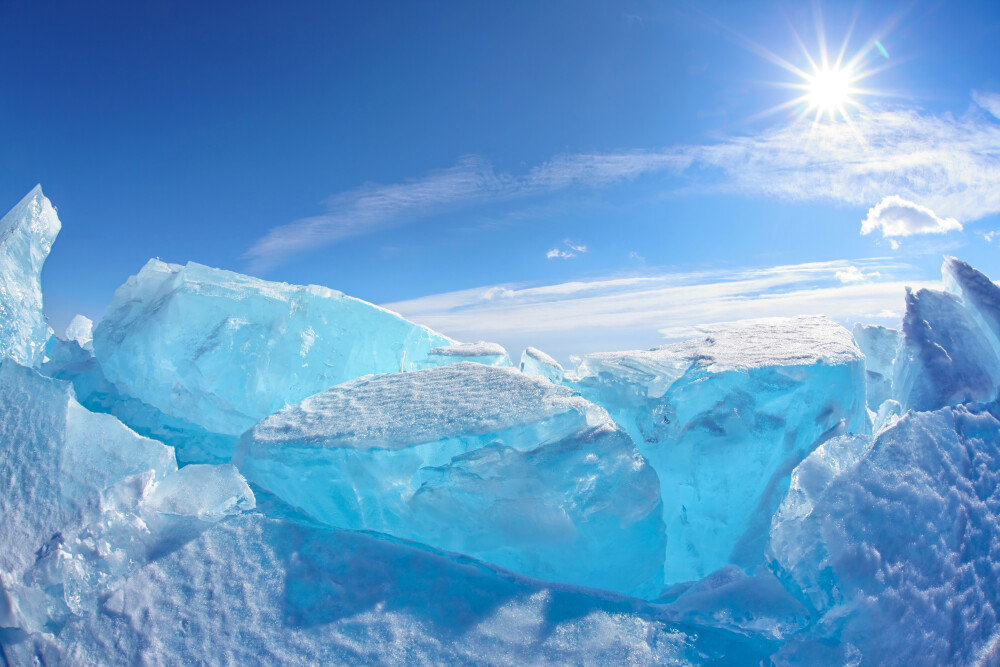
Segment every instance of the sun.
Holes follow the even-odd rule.
[[[792,31],[805,60],[805,67],[797,66],[766,48],[753,43],[747,44],[751,49],[793,75],[796,81],[774,82],[776,86],[798,90],[798,95],[772,108],[755,115],[754,119],[792,109],[799,119],[811,118],[813,131],[822,123],[844,123],[853,128],[852,116],[864,111],[865,107],[862,101],[863,97],[887,95],[887,92],[859,86],[860,82],[889,67],[889,53],[876,34],[864,41],[852,57],[847,57],[848,46],[851,41],[851,30],[848,31],[838,51],[829,53],[822,18],[817,14],[816,27],[816,48],[808,48],[798,34]]]
[[[854,88],[855,76],[854,72],[847,67],[828,67],[820,69],[807,77],[803,84],[807,106],[806,112],[814,111],[832,118],[838,115],[846,117],[848,106],[857,106],[853,96],[859,92]]]

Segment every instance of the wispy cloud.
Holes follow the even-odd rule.
[[[920,287],[932,284],[908,279],[920,273],[911,266],[883,258],[865,260],[825,262],[735,271],[690,272],[613,278],[538,286],[509,285],[475,288],[387,304],[388,308],[461,340],[493,340],[505,345],[514,355],[530,344],[564,360],[571,354],[603,350],[649,348],[667,340],[695,334],[699,326],[737,319],[822,313],[848,325],[865,314],[878,314],[866,319],[899,325],[883,314],[901,312],[905,285]],[[851,275],[856,270],[863,280],[844,282],[837,273]]]
[[[881,277],[880,272],[873,271],[866,274],[857,267],[852,265],[844,269],[835,272],[834,277],[842,283],[854,283]]]
[[[849,123],[792,122],[743,136],[723,138],[711,144],[604,153],[584,153],[559,156],[519,174],[498,173],[487,160],[474,156],[463,158],[454,166],[397,184],[369,185],[333,196],[325,204],[324,213],[274,228],[243,255],[257,271],[280,262],[297,252],[413,221],[445,209],[553,192],[573,186],[601,187],[655,173],[684,174],[689,191],[753,194],[795,201],[823,201],[869,207],[892,195],[940,213],[943,220],[973,221],[1000,211],[1000,149],[1000,96],[977,93],[974,99],[987,114],[975,107],[962,116],[932,114],[915,107],[874,108],[856,111]]]

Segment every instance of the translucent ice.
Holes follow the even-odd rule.
[[[960,297],[973,318],[979,325],[991,344],[995,356],[1000,359],[1000,288],[986,276],[966,263],[953,257],[946,257],[942,269],[943,280],[947,289]]]
[[[181,267],[153,259],[119,289],[94,335],[94,351],[108,379],[123,391],[175,418],[186,420],[213,433],[237,436],[263,417],[330,386],[370,373],[391,372],[415,368],[426,362],[430,350],[454,342],[393,313],[326,288],[269,282],[193,263]]]
[[[815,629],[784,649],[778,664],[828,663],[881,664],[997,664],[1000,597],[1000,422],[996,405],[987,408],[959,407],[907,414],[873,438],[856,437],[831,440],[812,453],[795,471],[790,491],[772,522],[770,551],[776,573],[814,611]]]
[[[564,388],[514,370],[465,362],[432,370],[366,377],[329,389],[260,422],[239,441],[234,460],[248,479],[329,525],[380,531],[481,558],[531,576],[646,595],[658,593],[662,583],[663,531],[657,479],[628,436],[610,421],[605,411]]]
[[[42,268],[61,225],[54,208],[43,194],[40,186],[36,186],[27,196],[0,220],[0,357],[10,357],[22,365],[33,367],[42,363],[45,345],[51,334],[42,311],[42,297],[40,279]]]
[[[863,360],[848,331],[824,318],[810,317],[753,321],[710,332],[704,338],[645,351],[593,354],[578,359],[573,383],[583,396],[607,408],[616,421],[629,432],[660,478],[667,535],[666,582],[695,580],[730,563],[748,568],[762,561],[771,516],[784,495],[792,469],[823,440],[841,431],[862,431],[868,428]]]
[[[113,415],[141,435],[154,439],[174,447],[178,462],[182,464],[203,462],[218,463],[229,462],[236,436],[213,433],[180,417],[168,415],[159,409],[123,392],[106,378],[92,351],[82,348],[77,341],[52,338],[47,349],[47,359],[40,369],[43,375],[72,382],[79,403],[89,410]]]
[[[904,411],[910,409],[927,411],[967,401],[988,401],[994,398],[1000,385],[1000,362],[987,335],[958,296],[925,288],[915,292],[907,290],[901,342],[893,368],[893,396],[901,405]]]
[[[520,369],[522,373],[537,375],[544,377],[555,383],[561,383],[565,377],[565,372],[561,365],[553,358],[540,350],[533,347],[528,347],[523,351],[520,363]]]
[[[900,337],[899,331],[881,326],[856,323],[852,331],[854,339],[865,358],[867,385],[867,405],[870,410],[877,411],[884,401],[892,397],[893,362],[896,355]]]

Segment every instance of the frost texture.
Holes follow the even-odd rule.
[[[842,431],[866,431],[864,363],[847,330],[822,317],[751,321],[709,333],[703,338],[646,351],[594,354],[578,359],[573,385],[587,398],[604,407],[632,436],[660,479],[667,536],[666,581],[672,583],[698,579],[730,563],[749,568],[763,561],[770,518],[787,490],[789,476],[797,464],[825,439]]]
[[[837,440],[820,447],[796,470],[790,492],[773,520],[771,553],[777,573],[818,615],[814,639],[802,638],[785,649],[788,664],[839,662],[854,652],[864,656],[864,664],[995,664],[1000,660],[997,610],[1000,606],[1000,424],[997,405],[984,409],[961,406],[928,413],[910,413],[879,434],[873,442],[864,437]]]
[[[126,393],[175,418],[185,420],[212,433],[237,436],[263,417],[331,386],[366,374],[392,372],[414,368],[425,362],[432,348],[450,345],[453,341],[378,307],[323,287],[267,282],[244,275],[191,263],[183,267],[151,259],[138,275],[131,277],[118,291],[94,334],[94,352],[108,380]]]
[[[9,357],[21,364],[30,367],[38,366],[42,362],[45,345],[52,333],[43,316],[40,276],[44,262],[61,227],[54,208],[43,194],[40,186],[36,186],[24,199],[0,220],[0,357]]]
[[[877,411],[884,401],[892,398],[893,365],[900,339],[900,331],[881,326],[856,323],[853,329],[853,337],[865,358],[867,389],[867,405],[870,410]]]
[[[323,522],[340,527],[375,530],[481,558],[530,576],[640,594],[657,594],[662,583],[663,531],[656,474],[644,462],[629,437],[612,423],[602,409],[547,381],[506,369],[465,362],[432,370],[361,378],[316,395],[259,423],[240,440],[234,460],[247,478]]]

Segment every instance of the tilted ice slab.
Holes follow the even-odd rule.
[[[99,599],[142,563],[191,539],[205,526],[235,512],[253,507],[253,493],[233,466],[190,466],[178,472],[171,447],[136,435],[111,415],[91,413],[74,401],[72,387],[6,359],[0,362],[0,603],[0,628],[13,629],[3,637],[52,629],[72,616],[91,612]]]
[[[814,612],[816,626],[806,638],[787,646],[777,664],[858,664],[919,664],[938,665],[997,664],[1000,659],[997,611],[1000,605],[1000,410],[995,404],[984,409],[962,406],[906,415],[872,438],[863,436],[833,439],[819,448],[796,469],[788,494],[772,522],[770,552],[775,572]]]
[[[588,399],[608,409],[614,419],[630,433],[660,479],[667,536],[666,579],[668,583],[698,579],[730,563],[747,568],[763,561],[770,518],[784,495],[792,469],[824,439],[840,431],[864,431],[867,427],[864,362],[848,331],[823,317],[755,320],[710,332],[703,338],[645,351],[593,354],[578,358],[573,385]]]
[[[894,329],[876,325],[865,325],[857,322],[853,329],[853,337],[859,348],[865,357],[867,392],[867,404],[869,409],[877,412],[884,401],[892,398],[893,365],[900,339],[900,332]]]
[[[565,372],[561,365],[553,358],[547,354],[533,347],[528,347],[523,351],[520,363],[520,369],[522,373],[536,375],[544,377],[555,383],[561,383],[565,378]]]
[[[657,594],[662,584],[663,530],[656,475],[640,456],[630,438],[610,421],[605,411],[575,395],[571,390],[513,370],[465,362],[432,370],[366,377],[329,389],[260,422],[239,440],[233,460],[250,480],[321,521],[339,527],[374,530],[474,556],[530,576],[645,595]]]
[[[94,351],[108,379],[126,393],[174,417],[183,419],[214,433],[237,436],[261,418],[328,387],[366,374],[392,372],[420,367],[431,350],[454,342],[391,312],[327,288],[270,282],[193,263],[182,266],[152,260],[119,289],[94,335]]]
[[[943,282],[948,290],[960,297],[972,317],[980,327],[990,344],[996,357],[1000,359],[1000,288],[985,275],[964,262],[953,257],[946,257],[942,269]]]
[[[968,401],[989,401],[996,397],[1000,379],[1000,362],[986,333],[958,296],[950,293],[927,289],[921,289],[915,292],[907,290],[901,342],[893,368],[893,396],[901,405],[904,411],[910,409],[927,411]]]
[[[41,363],[45,345],[51,334],[43,313],[40,277],[44,262],[61,227],[54,208],[43,194],[40,186],[36,186],[27,196],[0,220],[0,357],[10,357],[22,365],[33,367]]]

